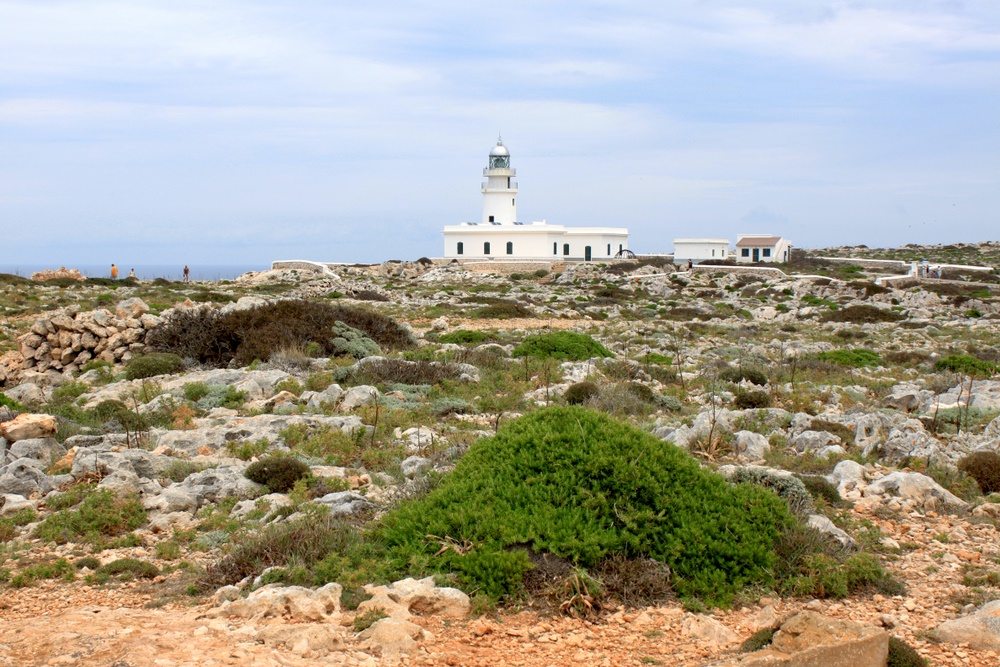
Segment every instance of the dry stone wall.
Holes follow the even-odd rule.
[[[73,305],[35,321],[29,332],[18,339],[22,370],[46,371],[51,370],[75,372],[91,359],[100,359],[111,363],[128,361],[130,357],[143,351],[147,332],[158,325],[162,319],[149,313],[149,308],[141,299],[134,298],[119,302],[113,312],[107,309],[80,311]]]

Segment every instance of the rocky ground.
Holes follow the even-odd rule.
[[[988,278],[916,282],[904,288],[879,288],[866,271],[831,267],[825,276],[764,277],[713,269],[690,273],[654,263],[571,266],[547,275],[472,274],[455,265],[408,263],[336,268],[334,275],[294,271],[265,272],[227,284],[55,284],[0,281],[1,375],[7,406],[0,413],[0,665],[372,664],[547,665],[564,663],[706,665],[733,658],[747,637],[805,610],[883,630],[907,642],[935,665],[1000,665],[1000,633],[988,602],[1000,598],[1000,496],[985,494],[957,468],[969,454],[1000,449],[1000,302]],[[570,386],[587,381],[600,391],[586,403],[685,448],[725,476],[752,475],[779,485],[793,473],[821,476],[838,498],[808,497],[808,522],[846,550],[871,552],[906,588],[896,595],[867,590],[842,599],[748,591],[731,610],[699,610],[674,599],[574,618],[525,600],[487,612],[447,586],[408,593],[369,591],[389,617],[375,621],[330,591],[323,597],[251,577],[229,592],[198,585],[235,535],[317,511],[364,523],[425,489],[429,474],[447,474],[471,443],[517,415],[563,399]],[[414,350],[329,358],[284,352],[246,366],[214,368],[189,362],[167,374],[128,380],[156,330],[175,313],[206,305],[221,313],[253,308],[278,298],[302,298],[370,307],[412,327],[419,345]],[[117,498],[136,498],[140,521],[110,535],[50,539],[47,520],[106,488]],[[510,354],[532,332],[564,329],[591,333],[615,358],[529,365]],[[273,493],[243,476],[250,462],[273,454],[293,454],[324,484],[319,494]],[[391,368],[408,378],[434,359],[449,379],[395,382],[375,374],[383,357],[402,360]],[[440,338],[456,331],[481,332],[484,338],[456,345]]]

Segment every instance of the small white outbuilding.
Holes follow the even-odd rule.
[[[674,246],[674,264],[683,265],[690,261],[695,264],[710,260],[726,260],[729,256],[729,239],[715,238],[674,238],[673,242]]]
[[[789,240],[783,237],[765,234],[747,234],[738,236],[736,244],[736,262],[741,263],[786,263],[789,259],[791,244]]]
[[[510,152],[499,138],[497,143],[490,152],[488,166],[482,172],[487,181],[482,184],[483,202],[483,216],[481,222],[465,222],[444,227],[444,257],[458,259],[535,259],[580,261],[605,260],[624,255],[628,249],[629,229],[616,227],[569,227],[561,225],[551,225],[544,221],[527,223],[517,221],[516,205],[517,183],[512,180],[517,174],[510,164]]]

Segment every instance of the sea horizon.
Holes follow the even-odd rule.
[[[257,264],[250,263],[242,264],[189,264],[191,281],[208,281],[231,280],[250,271],[262,271],[270,269],[270,262]],[[0,273],[29,277],[33,273],[45,270],[59,270],[63,265],[67,269],[76,269],[87,278],[110,278],[110,265],[83,264],[71,265],[32,263],[2,263],[0,267]],[[182,280],[184,264],[137,264],[133,266],[118,265],[119,278],[126,278],[129,274],[130,270],[134,268],[137,278],[141,280],[152,280],[158,278],[170,280]]]

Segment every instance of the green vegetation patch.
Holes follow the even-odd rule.
[[[845,349],[822,352],[817,355],[818,359],[836,364],[858,368],[865,367],[876,367],[882,364],[882,360],[879,354],[871,350],[858,348],[860,349]]]
[[[75,509],[62,509],[51,514],[36,528],[35,535],[43,540],[61,543],[84,540],[95,543],[100,543],[107,537],[117,536],[143,526],[146,520],[146,512],[140,500],[134,496],[118,496],[112,490],[99,489],[87,494]]]
[[[143,379],[160,375],[176,373],[183,369],[183,364],[181,358],[175,354],[165,353],[152,353],[133,358],[125,368],[125,376],[129,380]]]
[[[769,491],[750,485],[730,485],[717,475],[704,470],[685,452],[633,427],[580,407],[557,407],[541,410],[511,423],[496,436],[477,442],[443,483],[424,498],[398,508],[383,519],[377,531],[393,561],[403,567],[422,560],[431,571],[457,573],[462,585],[498,597],[517,593],[523,573],[531,568],[525,546],[538,553],[552,553],[586,568],[613,554],[653,558],[670,566],[674,589],[683,596],[697,596],[711,604],[727,604],[735,592],[748,583],[767,581],[774,558],[774,546],[784,528],[793,521],[786,504]]]
[[[486,333],[476,330],[464,330],[460,329],[458,330],[443,334],[438,339],[440,343],[463,344],[478,344],[486,342],[490,338]]]
[[[513,357],[526,357],[549,358],[561,360],[581,361],[593,358],[609,358],[615,356],[600,343],[586,334],[569,331],[558,331],[527,336],[513,351]]]

